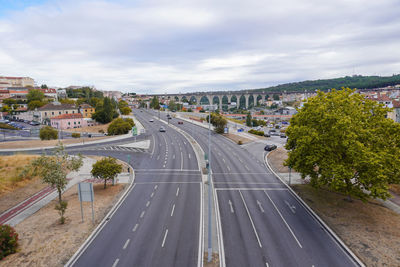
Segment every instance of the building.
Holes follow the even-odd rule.
[[[32,78],[28,77],[10,77],[0,76],[0,88],[17,87],[34,87],[34,81]]]
[[[18,99],[26,99],[28,92],[29,91],[25,88],[23,89],[19,88],[15,88],[15,90],[12,89],[14,88],[9,88],[9,93],[11,98]]]
[[[49,122],[51,118],[61,115],[66,114],[72,114],[79,113],[78,108],[73,104],[62,104],[58,102],[54,102],[45,105],[37,109],[38,112],[40,112],[40,123],[47,123]]]
[[[58,98],[67,98],[67,94],[66,89],[57,89],[57,92]]]
[[[50,120],[50,125],[54,128],[62,130],[69,129],[86,127],[87,126],[86,122],[83,118],[82,114],[78,113],[73,113],[75,114],[64,114],[53,117]]]
[[[0,100],[10,98],[11,96],[9,90],[5,89],[0,89]]]
[[[394,121],[400,123],[400,100],[395,100],[392,102],[393,106],[393,110],[392,112],[394,113],[393,117]]]
[[[81,113],[82,114],[84,118],[91,118],[93,113],[95,112],[95,108],[91,106],[88,104],[84,103],[79,106],[79,113]]]
[[[56,101],[58,96],[57,94],[57,90],[52,88],[40,88],[42,89],[38,89],[43,92],[45,97],[52,99]]]

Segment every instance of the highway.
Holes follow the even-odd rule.
[[[328,266],[359,266],[342,248],[332,237],[308,212],[302,205],[283,184],[280,180],[267,170],[262,159],[255,157],[256,153],[251,153],[224,137],[213,133],[212,138],[211,166],[219,217],[218,222],[222,230],[222,237],[221,252],[223,263],[227,266]],[[179,119],[171,119],[171,123],[192,135],[204,150],[208,152],[208,129],[186,122],[178,124]],[[146,111],[149,116],[159,116],[152,111]],[[162,113],[161,118],[166,120],[166,116]]]
[[[148,132],[142,138],[151,139],[151,146],[147,152],[129,150],[120,146],[133,141],[133,138],[113,142],[68,149],[66,150],[72,154],[79,152],[83,154],[111,156],[127,161],[129,154],[131,166],[135,169],[135,179],[133,187],[125,200],[84,252],[79,257],[73,266],[197,266],[201,263],[202,246],[201,225],[201,177],[195,154],[190,144],[182,135],[167,127],[167,133],[159,133],[160,121],[150,122],[138,116]],[[105,147],[112,148],[105,151]]]

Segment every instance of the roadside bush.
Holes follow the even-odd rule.
[[[132,127],[133,126],[131,126],[133,122],[132,119],[126,119],[118,118],[112,121],[107,130],[108,134],[109,135],[116,135],[127,134]]]
[[[70,135],[74,138],[80,138],[81,136],[81,134],[79,133],[73,133]]]
[[[49,126],[46,126],[40,129],[40,131],[39,136],[41,140],[49,140],[56,139],[58,138],[58,134],[57,130]]]
[[[243,143],[240,139],[237,143],[238,145],[242,145]]]
[[[123,120],[129,123],[130,127],[133,128],[131,127],[135,126],[135,124],[133,120],[134,119],[128,118],[124,118]]]
[[[263,131],[259,131],[252,129],[248,131],[249,133],[261,136],[264,136],[264,132]]]
[[[18,245],[18,235],[13,227],[12,227],[8,225],[0,225],[0,260],[1,260],[8,255],[15,253],[17,249]]]
[[[4,123],[0,123],[0,128],[5,129],[17,130],[17,128],[16,128],[11,125]]]

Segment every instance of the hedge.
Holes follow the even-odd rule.
[[[252,129],[248,131],[249,133],[261,136],[264,136],[264,132],[263,131],[259,131]]]

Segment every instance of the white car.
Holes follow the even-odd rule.
[[[149,122],[154,122],[154,119],[150,119]]]

